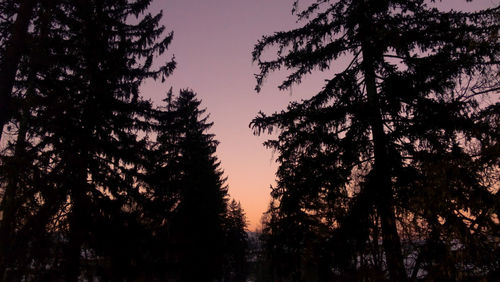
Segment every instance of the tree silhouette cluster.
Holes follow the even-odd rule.
[[[264,143],[278,153],[278,181],[271,191],[272,200],[264,220],[261,281],[377,281],[381,280],[402,281],[425,279],[432,281],[454,281],[498,278],[500,272],[499,202],[499,144],[500,106],[498,102],[499,86],[499,44],[500,6],[475,12],[445,11],[433,7],[433,1],[415,0],[319,0],[310,2],[302,10],[296,0],[292,11],[303,24],[298,28],[265,36],[254,46],[253,57],[260,67],[256,90],[260,91],[263,82],[270,73],[287,69],[290,73],[279,89],[289,89],[314,71],[328,71],[331,66],[346,66],[329,80],[321,91],[309,99],[291,103],[286,110],[269,115],[261,113],[250,123],[256,134],[277,131],[277,137]]]
[[[160,23],[163,14],[147,13],[151,0],[95,0],[7,0],[0,3],[0,125],[2,129],[2,148],[0,160],[0,281],[76,281],[80,280],[121,281],[149,280],[164,281],[242,281],[245,274],[246,226],[245,217],[240,205],[234,200],[230,202],[224,177],[215,153],[218,142],[208,132],[211,125],[194,92],[185,89],[175,96],[169,91],[162,108],[140,97],[139,86],[147,79],[165,79],[177,65],[173,59],[154,69],[153,60],[166,51],[173,37]]]

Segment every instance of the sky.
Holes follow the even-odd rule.
[[[270,198],[270,185],[275,183],[275,172],[277,168],[272,152],[261,144],[268,138],[255,136],[248,125],[259,111],[270,113],[285,108],[290,101],[305,98],[316,92],[321,88],[323,82],[316,78],[316,84],[311,81],[292,90],[284,92],[277,90],[277,86],[284,76],[283,72],[272,76],[258,95],[254,90],[256,82],[254,76],[258,71],[257,64],[252,64],[251,52],[258,39],[275,31],[290,29],[295,25],[295,19],[291,14],[291,0],[170,0],[168,1],[157,1],[153,3],[153,10],[163,10],[166,29],[174,31],[174,38],[167,56],[175,55],[177,67],[173,74],[162,84],[158,82],[150,82],[143,87],[144,96],[159,103],[171,85],[175,92],[184,88],[189,88],[196,92],[210,115],[210,120],[215,123],[211,130],[220,143],[216,152],[227,179],[230,196],[240,202],[246,214],[250,231],[259,228],[261,215],[267,208]]]
[[[314,74],[290,91],[279,91],[277,88],[287,72],[280,72],[270,76],[259,94],[255,92],[255,81],[254,74],[259,72],[257,65],[252,63],[251,54],[253,47],[262,36],[271,34],[276,31],[288,30],[299,25],[291,12],[293,0],[154,0],[151,12],[163,10],[164,15],[163,24],[174,33],[174,39],[168,51],[167,58],[174,55],[178,65],[173,74],[163,83],[156,81],[149,81],[142,88],[143,95],[159,104],[171,86],[176,93],[180,89],[189,88],[196,92],[210,115],[210,120],[215,123],[211,131],[220,142],[216,152],[226,176],[230,196],[240,202],[247,216],[250,231],[260,227],[260,218],[267,208],[270,198],[270,185],[275,184],[275,173],[277,168],[272,151],[261,144],[270,136],[255,136],[248,125],[260,110],[267,114],[284,109],[289,102],[310,97],[321,89],[325,80],[341,70],[345,62],[341,61],[327,72]],[[477,0],[467,4],[470,9],[474,9],[499,5],[500,0]],[[464,9],[465,0],[446,0],[437,5],[443,8]]]

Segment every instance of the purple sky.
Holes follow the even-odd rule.
[[[170,86],[177,92],[180,88],[189,88],[197,92],[215,125],[211,131],[221,143],[217,153],[228,180],[229,192],[232,197],[241,202],[249,221],[249,228],[253,230],[260,225],[260,217],[267,207],[269,200],[269,186],[275,182],[276,165],[271,151],[261,146],[266,136],[256,138],[248,127],[249,123],[259,110],[269,113],[286,108],[288,102],[309,97],[322,88],[324,80],[340,70],[342,64],[337,67],[333,66],[329,73],[317,74],[306,79],[302,85],[293,88],[293,92],[280,92],[276,88],[286,73],[278,73],[270,76],[260,94],[254,93],[255,81],[253,74],[258,72],[257,67],[251,63],[251,52],[254,45],[261,36],[277,31],[289,29],[297,25],[291,13],[292,0],[156,0],[153,4],[153,10],[163,10],[164,14],[163,22],[168,30],[174,30],[174,40],[168,52],[169,56],[175,55],[178,66],[174,73],[165,83],[150,82],[143,86],[143,95],[159,103]],[[467,4],[472,9],[499,5],[499,0],[478,0]],[[466,0],[445,0],[439,5],[446,8],[463,9]],[[304,5],[310,1],[302,1]]]

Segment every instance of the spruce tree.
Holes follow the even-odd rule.
[[[8,134],[4,140],[6,145],[1,157],[1,176],[3,194],[1,203],[2,219],[0,223],[0,276],[7,280],[11,280],[9,273],[4,273],[5,268],[10,268],[10,273],[20,272],[22,267],[25,271],[29,264],[32,270],[37,269],[39,258],[51,256],[44,252],[49,238],[45,232],[45,228],[51,217],[64,200],[63,196],[55,194],[53,183],[55,173],[51,168],[51,159],[52,153],[39,131],[39,126],[43,121],[36,121],[37,109],[40,105],[37,96],[37,86],[36,77],[41,67],[38,51],[44,49],[42,39],[46,34],[49,24],[47,17],[47,8],[56,2],[48,3],[44,2],[34,7],[29,8],[31,16],[27,15],[17,15],[18,10],[24,14],[30,1],[4,1],[1,6],[2,15],[1,32],[6,35],[2,41],[2,55],[7,55],[5,51],[12,47],[12,39],[21,36],[24,46],[17,46],[15,68],[16,76],[14,81],[9,82],[12,94],[9,98],[9,120],[13,121],[7,129]],[[30,31],[26,29],[19,30],[19,24],[21,20],[31,24]],[[9,35],[12,30],[16,30],[22,34]],[[30,243],[34,247],[30,250],[26,248]],[[11,20],[15,15],[17,20]]]
[[[496,111],[499,105],[483,99],[499,92],[493,78],[498,72],[498,26],[499,7],[473,12],[443,11],[431,7],[432,1],[402,1],[341,0],[337,1],[316,1],[300,11],[296,0],[293,11],[304,24],[300,28],[263,37],[255,46],[253,57],[261,68],[257,77],[257,92],[261,89],[263,81],[271,72],[281,69],[292,70],[279,89],[288,89],[315,70],[325,71],[344,57],[351,61],[345,69],[326,82],[322,91],[305,101],[291,103],[286,110],[269,116],[261,113],[251,123],[257,133],[275,129],[279,131],[278,139],[268,141],[265,145],[278,150],[280,166],[278,173],[279,181],[271,196],[280,203],[275,213],[278,223],[271,221],[271,237],[280,234],[278,224],[307,226],[311,218],[318,217],[315,229],[327,223],[330,230],[323,246],[330,248],[323,261],[330,276],[350,274],[358,275],[368,260],[370,277],[386,269],[391,280],[404,281],[422,269],[434,278],[457,279],[474,274],[460,267],[473,261],[480,276],[499,268],[489,250],[499,253],[494,244],[498,227],[497,189],[492,178],[498,166]],[[408,274],[404,262],[409,243],[416,239],[424,240],[424,245],[413,246],[421,259]],[[277,47],[277,57],[264,60],[264,51],[272,47]],[[299,237],[294,243],[304,249],[303,233],[289,229]],[[454,243],[459,242],[461,256],[451,250]],[[298,221],[288,224],[295,214],[303,216]],[[378,238],[382,241],[383,252],[379,253]],[[435,250],[438,244],[443,251]],[[289,244],[282,249],[290,250]]]
[[[165,279],[175,279],[181,281],[207,281],[222,278],[222,267],[224,260],[224,226],[227,207],[227,189],[219,161],[215,155],[218,142],[214,139],[214,135],[206,132],[213,126],[205,115],[205,110],[200,108],[201,103],[193,92],[188,90],[182,90],[177,97],[172,98],[171,93],[166,100],[166,108],[159,117],[159,128],[158,137],[159,147],[164,163],[156,167],[165,173],[159,174],[166,178],[164,188],[170,191],[163,191],[157,190],[156,194],[167,193],[176,196],[177,201],[174,205],[164,227],[165,238],[159,238],[167,241],[166,254],[167,271]]]
[[[69,93],[61,93],[62,97],[52,96],[48,98],[64,109],[49,117],[62,123],[54,122],[54,131],[59,140],[54,146],[63,152],[61,160],[64,164],[63,169],[68,173],[62,185],[68,188],[68,194],[71,200],[71,210],[67,218],[68,240],[63,267],[66,271],[66,279],[73,281],[78,277],[82,247],[91,248],[87,244],[91,243],[87,229],[91,229],[93,220],[103,219],[106,225],[106,218],[113,220],[121,218],[126,222],[134,219],[134,208],[138,201],[137,197],[139,187],[136,181],[142,162],[141,155],[146,148],[144,141],[138,141],[137,133],[141,130],[147,130],[148,124],[144,119],[150,107],[148,102],[141,101],[138,91],[141,82],[146,78],[169,75],[174,64],[168,63],[156,71],[151,68],[153,56],[163,53],[171,39],[171,34],[158,40],[165,29],[159,25],[161,14],[153,16],[144,12],[151,1],[114,1],[110,2],[92,1],[80,1],[63,8],[72,12],[62,19],[72,32],[67,51],[77,59],[73,75],[69,75]],[[113,252],[123,246],[117,246],[109,250],[116,272],[127,269],[120,260],[124,254]],[[142,15],[137,24],[127,24],[127,17]],[[110,225],[119,228],[124,223],[117,222]],[[125,212],[131,215],[119,216]]]
[[[141,257],[133,257],[139,250],[141,241],[147,241],[139,221],[142,211],[140,207],[144,197],[141,188],[143,178],[141,169],[146,162],[147,142],[138,135],[150,129],[149,116],[151,112],[150,102],[142,100],[139,95],[139,87],[145,79],[169,76],[176,64],[171,60],[156,70],[152,68],[153,58],[164,53],[172,38],[172,34],[164,35],[164,28],[159,23],[163,14],[152,15],[145,12],[151,1],[50,1],[36,10],[34,29],[40,48],[34,48],[31,55],[26,57],[27,63],[20,64],[19,77],[27,78],[18,90],[20,103],[28,104],[29,119],[27,140],[38,152],[28,167],[18,167],[17,173],[24,177],[23,173],[33,166],[50,176],[50,188],[41,194],[43,184],[37,181],[36,177],[26,177],[16,193],[29,188],[42,207],[35,211],[27,206],[26,226],[14,232],[40,230],[42,234],[29,234],[37,238],[47,231],[52,254],[50,263],[44,263],[44,270],[54,273],[53,278],[75,281],[83,274],[82,263],[89,263],[81,255],[108,260],[114,273],[130,277],[139,275],[133,266]],[[42,225],[35,230],[31,218],[41,218]],[[31,99],[27,99],[22,86],[29,85]],[[37,246],[25,243],[30,252],[37,252]],[[138,23],[130,23],[130,17],[135,17]],[[9,224],[4,216],[2,226]],[[39,163],[47,163],[45,168]],[[135,249],[133,242],[138,243]]]
[[[224,227],[225,231],[225,246],[224,277],[224,281],[246,281],[248,271],[247,260],[248,238],[246,231],[247,224],[245,215],[240,203],[232,199],[228,206]]]

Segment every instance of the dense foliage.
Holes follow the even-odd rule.
[[[266,245],[265,252],[268,280],[293,281],[329,281],[342,278],[354,280],[382,280],[401,281],[426,277],[435,280],[458,280],[498,275],[499,181],[499,137],[498,71],[500,43],[498,39],[500,7],[474,12],[444,11],[432,7],[434,1],[358,0],[314,1],[304,9],[298,10],[298,0],[294,5],[294,12],[302,24],[299,28],[263,37],[255,46],[253,57],[260,67],[260,73],[256,75],[258,92],[270,72],[285,69],[291,72],[279,89],[288,89],[314,71],[324,71],[341,64],[342,59],[351,62],[329,80],[321,91],[307,100],[291,103],[286,110],[270,115],[260,113],[251,124],[257,134],[277,130],[278,137],[264,143],[279,154],[278,182],[271,193],[273,199],[269,209],[263,237]],[[268,49],[276,53],[276,57],[269,57]]]
[[[163,14],[148,14],[149,0],[128,1],[120,0],[98,1],[8,1],[0,4],[1,72],[15,72],[10,78],[10,89],[0,89],[7,99],[2,104],[10,109],[5,113],[6,133],[2,135],[3,148],[0,165],[1,196],[0,249],[0,276],[2,281],[36,280],[67,281],[98,278],[102,280],[169,279],[188,281],[195,274],[207,279],[219,279],[226,274],[226,266],[233,262],[224,260],[246,242],[243,237],[232,246],[226,246],[225,238],[237,227],[244,233],[245,223],[230,226],[233,216],[227,205],[227,190],[215,154],[217,142],[206,132],[210,126],[199,107],[200,103],[191,91],[182,91],[175,101],[168,102],[166,109],[153,107],[152,103],[141,98],[139,88],[146,79],[164,79],[176,68],[173,59],[154,69],[152,61],[166,51],[173,37],[160,23]],[[193,264],[200,268],[199,272],[187,271]],[[13,58],[9,50],[17,51]],[[20,19],[26,21],[18,28]]]
[[[161,187],[169,190],[154,189],[153,199],[158,199],[160,203],[166,204],[171,213],[162,231],[165,235],[158,239],[165,238],[168,244],[165,249],[167,257],[165,262],[173,277],[177,277],[179,281],[213,280],[222,277],[225,252],[225,225],[227,206],[227,188],[224,183],[223,173],[219,166],[215,153],[218,142],[214,139],[214,135],[205,133],[213,125],[207,121],[208,117],[204,115],[205,110],[199,109],[200,103],[193,92],[184,89],[173,101],[170,91],[166,100],[167,104],[165,111],[160,112],[159,124],[158,147],[155,154],[161,158],[155,166],[156,170],[151,172],[162,182],[168,181]],[[177,199],[176,203],[170,203],[171,199]],[[196,265],[196,271],[191,270]],[[165,194],[173,195],[165,197]],[[245,228],[241,226],[243,233]],[[228,213],[228,218],[232,216]]]
[[[253,59],[258,63],[257,92],[271,72],[286,70],[291,73],[279,87],[284,90],[300,83],[309,74],[344,65],[343,69],[327,81],[323,89],[307,100],[291,103],[286,110],[269,115],[261,113],[251,123],[256,134],[277,131],[276,138],[264,143],[278,153],[277,184],[271,189],[272,200],[264,217],[263,242],[249,241],[244,213],[239,203],[229,199],[226,181],[216,155],[218,142],[210,131],[212,124],[193,90],[182,90],[175,96],[170,89],[161,107],[141,97],[140,86],[148,79],[167,79],[177,64],[172,58],[160,64],[173,38],[160,23],[163,13],[149,14],[150,0],[5,0],[0,2],[0,281],[245,281],[250,271],[258,281],[415,280],[423,279],[444,281],[494,279],[500,275],[499,216],[500,150],[499,55],[500,6],[475,12],[445,11],[434,7],[434,0],[312,0],[301,10],[297,0],[292,8],[302,26],[262,38],[254,48]]]

